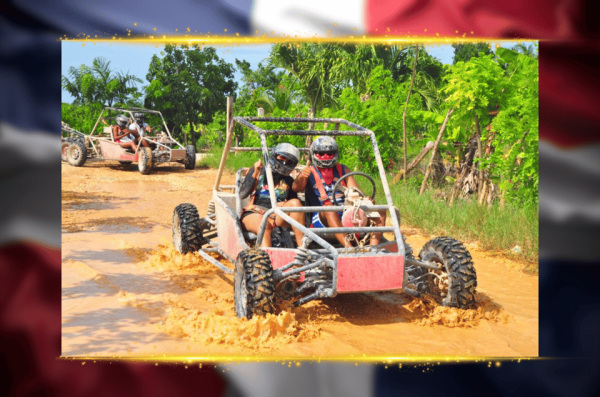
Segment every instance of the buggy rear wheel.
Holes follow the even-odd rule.
[[[77,167],[83,166],[87,159],[87,150],[83,142],[79,140],[75,140],[68,145],[66,156],[67,154],[67,160],[70,165]]]
[[[139,149],[138,162],[138,166],[139,172],[145,175],[149,174],[151,172],[153,165],[153,155],[152,150],[148,147],[143,147]]]
[[[266,251],[259,249],[248,249],[240,253],[235,265],[234,286],[234,293],[235,311],[238,318],[245,318],[250,319],[255,315],[264,316],[275,311],[274,304],[275,293],[273,275],[273,271],[270,258]]]
[[[185,169],[189,170],[193,170],[195,167],[196,160],[195,151],[195,147],[192,145],[187,145],[186,148],[186,157],[184,161]]]
[[[63,162],[67,162],[67,156],[68,148],[70,144],[71,143],[67,141],[63,141],[61,144],[61,159]]]
[[[421,261],[434,263],[442,265],[442,270],[435,270],[423,271],[431,274],[425,281],[424,285],[425,293],[430,295],[444,306],[463,308],[468,308],[475,303],[477,282],[476,275],[471,255],[461,242],[450,237],[438,237],[427,242],[419,253],[419,257]]]
[[[174,211],[173,218],[173,224],[172,228],[173,234],[173,241],[175,248],[179,253],[184,254],[191,252],[197,252],[201,247],[203,238],[203,234],[197,209],[193,204],[185,203],[177,206]]]

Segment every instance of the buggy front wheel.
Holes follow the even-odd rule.
[[[153,155],[152,150],[148,147],[142,147],[139,149],[138,160],[138,166],[139,172],[145,175],[149,174],[151,172],[153,165]]]
[[[431,240],[424,245],[419,254],[420,261],[441,265],[441,270],[430,270],[424,285],[425,293],[431,296],[444,306],[463,308],[469,308],[475,303],[477,282],[476,274],[471,255],[461,242],[450,237],[438,237]]]

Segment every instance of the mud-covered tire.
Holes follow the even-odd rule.
[[[148,147],[142,147],[139,149],[138,162],[138,168],[140,173],[144,175],[148,175],[151,171],[153,166],[153,155],[152,150]]]
[[[424,245],[419,254],[420,261],[435,263],[443,265],[444,270],[440,271],[429,270],[429,271],[438,274],[439,278],[433,275],[426,277],[425,285],[425,293],[431,296],[444,306],[463,308],[469,308],[476,302],[476,296],[477,278],[471,255],[464,245],[459,241],[450,237],[438,237],[431,240]]]
[[[197,209],[193,204],[183,203],[176,207],[173,214],[173,224],[172,228],[173,234],[173,241],[175,248],[179,253],[184,254],[191,252],[197,252],[201,247],[203,239],[203,234]]]
[[[193,170],[195,168],[196,160],[195,151],[195,147],[192,145],[187,145],[186,148],[186,157],[184,161],[184,163],[185,169],[189,170]]]
[[[83,142],[79,141],[74,141],[69,144],[67,151],[67,162],[71,165],[77,167],[83,166],[87,159],[87,150]]]
[[[71,143],[67,141],[63,141],[61,144],[61,159],[63,162],[67,162],[67,156],[68,148],[70,144]]]
[[[273,271],[270,258],[266,251],[259,249],[248,249],[240,253],[235,265],[234,286],[234,293],[235,311],[238,318],[245,318],[250,319],[254,316],[264,316],[269,313],[274,313],[275,309],[274,298],[275,300],[275,292],[273,276]]]

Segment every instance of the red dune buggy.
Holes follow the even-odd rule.
[[[223,271],[234,275],[235,310],[238,317],[250,317],[274,312],[276,301],[291,301],[298,306],[315,299],[332,298],[338,294],[372,291],[400,290],[412,296],[431,295],[443,305],[466,308],[475,303],[476,275],[471,256],[462,243],[450,237],[437,237],[424,245],[417,260],[401,234],[399,210],[394,206],[374,132],[342,119],[328,119],[248,117],[234,117],[228,130],[228,138],[206,217],[200,218],[194,204],[181,204],[175,208],[173,222],[173,243],[180,253],[196,252]],[[269,151],[266,138],[270,135],[301,135],[305,136],[336,135],[364,136],[370,138],[387,204],[375,205],[365,198],[365,194],[358,189],[346,188],[340,182],[351,175],[365,177],[371,182],[375,196],[375,184],[369,175],[359,172],[352,172],[340,179],[334,188],[345,190],[345,202],[330,206],[308,207],[277,207],[273,186],[273,176],[268,160]],[[272,208],[265,213],[258,235],[245,231],[240,222],[240,214],[248,199],[242,200],[238,194],[243,178],[244,169],[237,171],[235,185],[219,185],[231,142],[231,132],[237,123],[259,134],[262,147],[247,150],[262,151],[271,198]],[[392,226],[358,226],[334,228],[311,228],[303,226],[289,216],[290,212],[354,211],[362,210],[367,217],[380,216],[378,211],[386,210]],[[297,247],[293,238],[273,239],[274,247],[259,249],[269,216],[273,212],[304,233],[302,245]],[[341,233],[364,236],[374,232],[393,233],[394,239],[375,246],[361,245],[351,248],[343,248],[332,234]],[[253,124],[260,122],[307,123],[328,123],[335,126],[335,130],[264,130]],[[231,269],[208,254],[216,252],[236,265]]]
[[[176,162],[183,163],[186,169],[191,170],[195,168],[195,149],[193,145],[188,145],[184,147],[172,137],[161,113],[157,111],[139,108],[117,108],[108,107],[104,108],[89,135],[73,129],[64,123],[61,124],[62,133],[68,135],[62,139],[61,154],[62,160],[76,167],[83,166],[87,160],[115,160],[125,165],[137,162],[140,173],[149,175],[154,165],[165,162]],[[146,117],[153,116],[160,119],[160,124],[152,128],[154,136],[145,135],[142,139],[150,143],[149,147],[143,147],[141,139],[134,151],[123,148],[119,143],[115,142],[110,125],[117,114],[123,114],[133,123],[135,114],[142,114]]]

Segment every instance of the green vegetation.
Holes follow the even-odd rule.
[[[538,170],[539,82],[537,47],[518,45],[512,49],[498,48],[494,52],[490,43],[456,44],[453,65],[443,65],[422,47],[377,44],[359,45],[328,43],[290,43],[273,45],[269,55],[254,71],[246,61],[236,60],[235,66],[220,59],[212,48],[167,45],[161,55],[153,57],[148,69],[144,106],[161,110],[176,139],[192,141],[197,148],[215,154],[204,158],[202,165],[217,168],[225,138],[225,96],[235,96],[234,116],[253,116],[261,106],[270,117],[316,117],[343,118],[372,130],[375,134],[394,197],[406,223],[433,234],[448,234],[467,241],[477,240],[485,248],[507,251],[518,245],[524,258],[532,262],[537,256],[537,210],[539,186]],[[102,106],[109,104],[140,104],[142,94],[134,87],[135,78],[110,69],[108,61],[97,59],[93,65],[69,69],[69,78],[63,76],[63,88],[76,98],[73,104],[63,104],[63,120],[76,129],[89,132]],[[341,161],[352,169],[374,174],[377,168],[370,142],[363,137],[338,137]],[[433,159],[430,152],[402,181],[401,173],[405,148],[408,162],[412,161],[430,141],[436,141],[445,117],[450,111],[448,122]],[[235,146],[260,147],[258,134],[235,126]],[[255,162],[259,154],[245,152],[230,156],[227,165],[232,171]],[[259,126],[271,129],[307,129],[309,123],[289,124],[265,122]],[[270,147],[283,140],[304,148],[305,137],[271,137],[267,139]],[[417,54],[414,88],[407,104],[414,62]],[[403,114],[406,109],[407,148],[403,144]],[[243,74],[240,86],[232,79],[236,68]],[[313,129],[334,129],[333,125],[316,124]],[[424,181],[425,170],[429,166],[428,179]],[[418,195],[421,184],[426,191]]]

